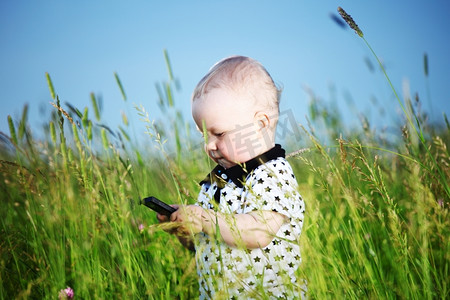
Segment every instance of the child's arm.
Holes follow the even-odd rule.
[[[170,221],[185,223],[179,227],[178,232],[186,234],[203,232],[211,236],[216,235],[216,223],[220,233],[220,235],[224,242],[231,246],[243,246],[247,248],[264,248],[270,243],[285,220],[285,216],[273,211],[256,211],[245,214],[221,214],[209,209],[204,209],[199,206],[192,205],[182,207],[171,215]]]

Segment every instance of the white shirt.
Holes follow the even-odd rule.
[[[198,198],[197,205],[207,209],[213,209],[223,214],[242,214],[254,211],[274,211],[287,216],[286,221],[280,228],[271,243],[264,248],[248,249],[230,246],[221,240],[203,233],[197,234],[195,239],[197,270],[199,276],[200,294],[200,299],[216,299],[222,297],[229,299],[243,298],[248,299],[257,299],[267,296],[274,298],[285,298],[289,299],[303,297],[306,288],[302,281],[296,278],[295,273],[301,262],[299,239],[303,222],[305,208],[303,200],[298,191],[298,186],[290,164],[282,157],[278,157],[258,166],[253,170],[245,170],[249,172],[242,184],[237,183],[236,178],[226,178],[230,176],[225,173],[220,176],[226,180],[221,184],[214,180],[203,182]],[[214,197],[219,185],[223,186],[220,190],[220,201],[218,204]]]

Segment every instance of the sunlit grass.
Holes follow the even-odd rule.
[[[174,103],[175,83],[167,52],[164,52],[170,76],[169,81],[159,85],[160,107],[168,122],[164,124],[150,118],[143,107],[136,108],[136,115],[146,126],[150,147],[139,148],[132,142],[127,114],[118,130],[101,123],[101,112],[95,95],[91,94],[92,108],[62,108],[50,78],[46,73],[55,111],[44,129],[45,139],[35,139],[27,120],[27,106],[20,121],[8,117],[10,132],[1,134],[0,163],[0,187],[2,198],[0,221],[0,299],[22,298],[56,299],[62,289],[72,288],[76,298],[105,299],[109,298],[190,299],[198,297],[197,275],[193,255],[159,227],[154,213],[139,204],[139,199],[152,195],[171,203],[193,203],[199,189],[197,184],[211,168],[200,148],[194,146],[200,141],[189,135],[190,129],[181,119]],[[449,133],[448,124],[425,124],[418,110],[398,128],[396,139],[381,138],[367,123],[358,130],[347,129],[338,113],[324,104],[318,107],[312,101],[309,128],[301,130],[307,142],[287,145],[293,149],[306,148],[310,150],[288,158],[298,178],[300,192],[306,203],[305,223],[300,243],[303,260],[298,276],[307,280],[309,297],[313,299],[391,299],[444,299],[449,297],[449,259],[450,247],[448,223]],[[127,97],[118,76],[114,74],[124,101]],[[325,136],[318,136],[316,129],[326,124]],[[419,133],[410,126],[412,119],[419,123]],[[420,133],[420,144],[414,141]]]

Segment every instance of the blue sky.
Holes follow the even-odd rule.
[[[1,0],[0,5],[0,106],[0,130],[8,134],[7,115],[19,120],[24,103],[29,103],[30,124],[36,132],[49,117],[51,97],[46,84],[45,72],[49,72],[62,103],[68,102],[82,110],[86,106],[90,107],[90,92],[101,95],[103,102],[103,121],[114,128],[121,123],[121,111],[126,112],[134,124],[139,137],[143,130],[133,104],[144,105],[153,120],[163,117],[158,109],[155,83],[168,79],[163,52],[167,48],[175,76],[182,89],[175,94],[176,106],[190,119],[190,95],[195,85],[213,64],[221,58],[235,54],[251,56],[264,64],[276,82],[284,87],[281,110],[292,110],[298,123],[306,124],[305,116],[310,99],[308,88],[324,101],[333,101],[343,111],[348,122],[358,125],[358,116],[354,109],[349,109],[346,100],[350,94],[357,110],[369,116],[372,123],[382,127],[394,119],[398,119],[399,107],[385,79],[377,67],[372,71],[365,61],[377,64],[365,43],[352,30],[339,27],[330,16],[340,5],[353,17],[363,31],[366,38],[385,65],[393,84],[402,97],[408,89],[411,95],[419,94],[423,108],[432,113],[432,120],[443,121],[442,113],[450,114],[450,26],[449,22],[450,4],[446,0],[426,1],[306,1],[296,0],[268,1],[264,0],[234,1],[52,1],[13,1]],[[127,104],[123,101],[113,73],[118,72],[128,98]],[[425,78],[423,68],[423,53],[429,56],[429,77]]]

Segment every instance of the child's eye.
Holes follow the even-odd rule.
[[[219,137],[223,137],[225,134],[225,132],[220,132],[218,133],[214,133],[214,136]]]

